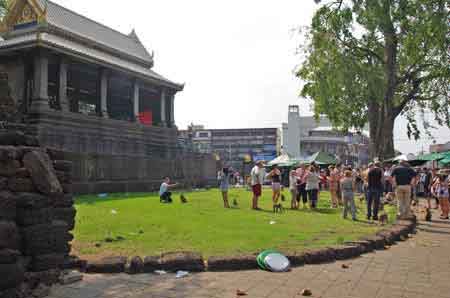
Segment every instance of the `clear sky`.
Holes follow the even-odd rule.
[[[295,33],[297,27],[308,26],[316,6],[313,0],[163,0],[134,0],[122,1],[100,0],[54,0],[54,1],[124,33],[129,33],[134,28],[146,47],[155,52],[155,70],[174,81],[186,84],[185,90],[177,95],[175,103],[176,123],[180,129],[185,129],[189,123],[202,124],[210,128],[281,127],[281,123],[287,121],[288,104],[298,104],[301,108],[301,113],[309,115],[310,103],[298,97],[301,82],[295,78],[293,71],[301,58],[295,55],[295,49],[302,41],[299,35]],[[416,152],[428,147],[432,140],[408,141],[406,134],[406,121],[399,120],[396,126],[395,136],[397,149],[403,152]],[[438,143],[450,141],[450,129],[442,128],[433,133]]]

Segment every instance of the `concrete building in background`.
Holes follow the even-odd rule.
[[[259,160],[264,160],[269,161],[275,159],[280,153],[280,147],[281,143],[280,132],[279,128],[257,128],[235,129],[207,129],[197,126],[192,126],[187,130],[183,130],[179,132],[179,138],[181,143],[197,152],[214,154],[224,164],[245,172],[244,163],[250,164],[254,161]]]
[[[320,151],[332,154],[338,158],[343,164],[367,164],[369,157],[369,138],[363,134],[356,132],[343,133],[333,129],[331,123],[327,117],[322,116],[317,120],[311,116],[301,116],[299,106],[289,106],[288,123],[282,123],[282,148],[283,152],[288,153],[290,156],[302,159]]]
[[[296,157],[304,157],[305,153],[301,149],[301,140],[304,138],[309,136],[310,131],[315,129],[319,127],[330,127],[331,124],[327,117],[321,117],[317,120],[312,116],[300,116],[300,109],[298,105],[290,105],[288,113],[288,122],[282,124],[282,147],[283,151],[291,156]]]
[[[430,146],[430,152],[433,153],[440,153],[450,151],[450,142],[448,142],[444,144],[434,144]]]

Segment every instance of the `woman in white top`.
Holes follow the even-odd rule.
[[[308,194],[308,198],[310,203],[310,207],[315,210],[317,207],[318,198],[319,194],[319,187],[320,177],[315,167],[314,166],[310,166],[308,172],[306,176],[306,190]]]
[[[297,174],[295,170],[293,170],[290,172],[289,181],[289,189],[291,193],[291,209],[299,209],[299,203],[297,200]]]

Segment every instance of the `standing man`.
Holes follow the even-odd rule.
[[[373,168],[370,169],[368,173],[368,189],[367,212],[367,219],[369,220],[373,219],[374,220],[378,220],[378,214],[380,203],[381,196],[383,192],[383,172],[380,162],[376,162]]]
[[[306,179],[307,171],[304,164],[300,164],[299,168],[296,170],[297,182],[297,195],[296,199],[298,204],[297,203],[298,207],[301,199],[303,203],[303,207],[305,208],[307,204],[308,201],[306,187]]]
[[[251,177],[251,183],[253,195],[252,205],[252,209],[255,210],[261,210],[258,206],[258,201],[262,194],[262,187],[264,180],[265,176],[264,163],[263,161],[257,161],[256,164],[251,171],[250,175]]]
[[[410,206],[412,185],[417,174],[409,165],[407,161],[402,160],[398,166],[392,172],[391,176],[395,178],[396,190],[396,195],[398,202],[398,218],[403,219],[408,218],[411,214],[411,210]]]

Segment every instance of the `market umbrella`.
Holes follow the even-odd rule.
[[[308,163],[312,163],[313,162],[319,165],[330,165],[335,164],[337,163],[337,159],[332,155],[328,153],[322,152],[318,152],[314,154],[309,158]]]
[[[284,153],[266,164],[269,166],[285,164],[292,162],[292,158],[286,153]]]

